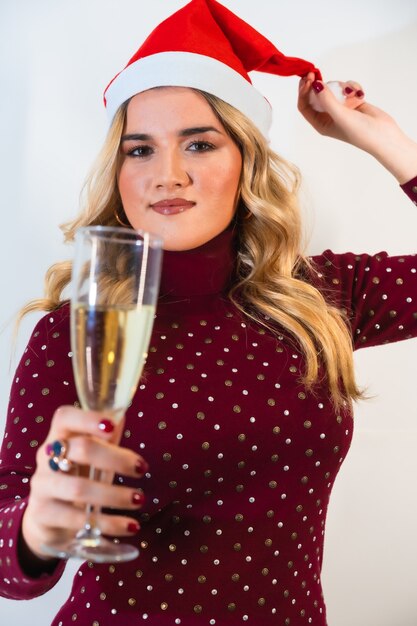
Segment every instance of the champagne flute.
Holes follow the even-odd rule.
[[[92,226],[79,229],[76,234],[76,244],[72,275],[71,320],[71,346],[73,354],[73,368],[77,391],[82,409],[103,412],[116,423],[121,420],[134,394],[146,360],[158,294],[162,254],[162,240],[150,233],[117,227]],[[96,562],[121,562],[136,558],[139,553],[137,547],[103,537],[96,522],[97,512],[95,505],[86,505],[86,524],[67,545],[45,546],[49,553],[62,558],[76,557]],[[101,472],[91,466],[90,479],[102,480]]]

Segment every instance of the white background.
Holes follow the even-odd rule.
[[[51,263],[72,253],[62,247],[58,225],[76,213],[83,179],[104,137],[107,126],[100,96],[106,84],[124,65],[151,29],[162,19],[185,3],[175,0],[35,0],[0,0],[0,177],[2,226],[0,252],[1,281],[0,330],[0,430],[3,426],[12,374],[36,318],[32,316],[22,325],[16,346],[12,348],[13,316],[27,300],[42,295],[44,272]],[[356,428],[352,449],[336,483],[328,519],[323,581],[330,626],[417,626],[416,568],[417,556],[417,474],[416,339],[404,343],[359,352],[356,357],[359,380],[375,398],[357,407]],[[321,68],[326,79],[355,79],[363,84],[368,100],[391,112],[409,134],[417,138],[417,80],[417,0],[351,0],[347,3],[328,0],[224,0],[224,4],[258,29],[287,54],[308,58]],[[300,166],[304,176],[303,198],[308,226],[312,233],[310,252],[315,253],[329,247],[337,251],[408,253],[416,251],[417,209],[402,194],[395,180],[367,155],[315,134],[296,111],[297,80],[257,75],[254,82],[268,98],[276,111],[271,143],[277,150]],[[45,597],[26,603],[0,599],[0,622],[29,626],[47,626],[70,590],[70,580],[75,567],[71,564],[60,584]]]

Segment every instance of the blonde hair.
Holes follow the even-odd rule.
[[[299,170],[271,150],[263,136],[253,123],[236,109],[213,95],[196,90],[204,97],[229,134],[240,148],[243,163],[240,184],[240,199],[236,220],[238,226],[239,246],[237,265],[237,280],[230,293],[230,299],[241,312],[277,334],[285,330],[298,344],[305,356],[305,369],[301,382],[310,391],[324,379],[328,386],[331,399],[337,409],[363,396],[355,381],[353,359],[352,340],[344,313],[325,300],[320,291],[307,281],[315,272],[308,258],[302,254],[302,227],[297,195],[300,182]],[[114,213],[123,209],[117,186],[120,140],[123,130],[128,102],[118,110],[106,140],[84,187],[85,208],[75,220],[62,226],[66,242],[72,241],[77,227],[97,224],[118,225]],[[20,317],[32,310],[52,310],[63,304],[62,292],[70,280],[71,262],[53,264],[45,276],[45,299],[32,301],[22,309]]]
[[[115,116],[103,146],[94,163],[82,191],[82,199],[83,209],[75,220],[61,225],[65,243],[71,243],[74,239],[76,230],[80,227],[93,225],[120,226],[114,214],[121,209],[121,201],[117,186],[117,173],[119,162],[119,155],[120,141],[125,121],[127,102],[120,107]],[[57,308],[64,302],[63,293],[71,279],[72,261],[54,263],[46,272],[44,284],[45,298],[32,300],[22,308],[18,316],[18,323],[26,313],[37,311],[51,311]]]

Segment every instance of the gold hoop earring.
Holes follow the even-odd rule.
[[[117,208],[115,208],[113,213],[116,220],[121,226],[127,228],[131,228],[131,225],[128,223],[123,222],[118,213],[118,212]]]

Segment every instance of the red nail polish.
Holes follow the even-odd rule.
[[[312,83],[312,88],[317,92],[315,93],[319,93],[324,89],[324,85],[320,82],[316,80]]]
[[[145,474],[148,470],[149,468],[148,464],[144,461],[138,461],[135,466],[135,470],[137,474],[141,475]]]
[[[139,505],[143,504],[145,500],[144,493],[140,491],[136,492],[135,491],[132,495],[132,503],[135,505]]]
[[[111,433],[113,432],[115,427],[113,423],[110,420],[104,419],[99,423],[98,427],[101,431],[107,433]]]
[[[129,522],[127,525],[127,531],[130,533],[136,533],[139,531],[140,527],[138,523],[134,522]]]
[[[364,93],[362,90],[358,90],[356,93],[356,97],[361,98],[363,98],[365,94]]]
[[[347,86],[344,89],[344,93],[347,95],[349,95],[354,91],[351,87]]]

